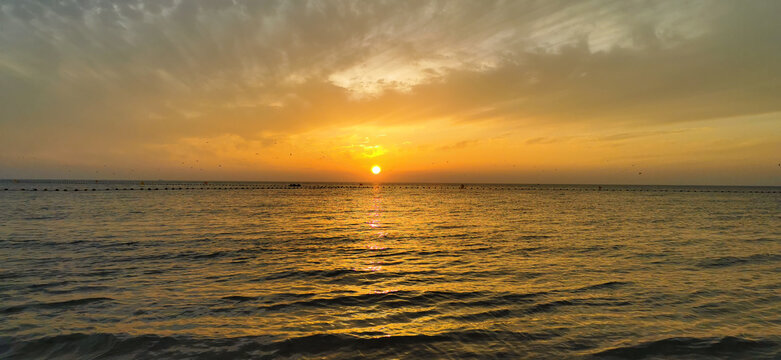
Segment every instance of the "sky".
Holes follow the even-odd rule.
[[[188,0],[58,1],[0,1],[0,178],[407,182],[781,185],[781,0],[663,1],[521,1],[460,0],[438,1],[232,1]],[[370,172],[374,164],[383,167],[379,176]]]

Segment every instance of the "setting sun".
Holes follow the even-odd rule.
[[[379,174],[381,172],[381,168],[379,166],[375,165],[376,166],[373,166],[371,170],[373,174]]]

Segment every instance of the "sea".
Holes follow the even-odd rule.
[[[781,359],[781,187],[456,184],[404,184],[116,181],[0,181],[0,359],[495,359]]]

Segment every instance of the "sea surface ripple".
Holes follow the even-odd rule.
[[[776,188],[547,185],[470,185],[404,184],[305,184],[299,187],[271,183],[1,182],[0,190],[0,359],[27,359],[424,358],[580,358],[781,359],[781,190]]]

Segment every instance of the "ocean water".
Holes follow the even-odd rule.
[[[539,185],[470,185],[396,184],[303,184],[299,189],[272,183],[0,182],[0,359],[34,359],[421,358],[712,358],[781,359],[781,188],[621,186]]]

